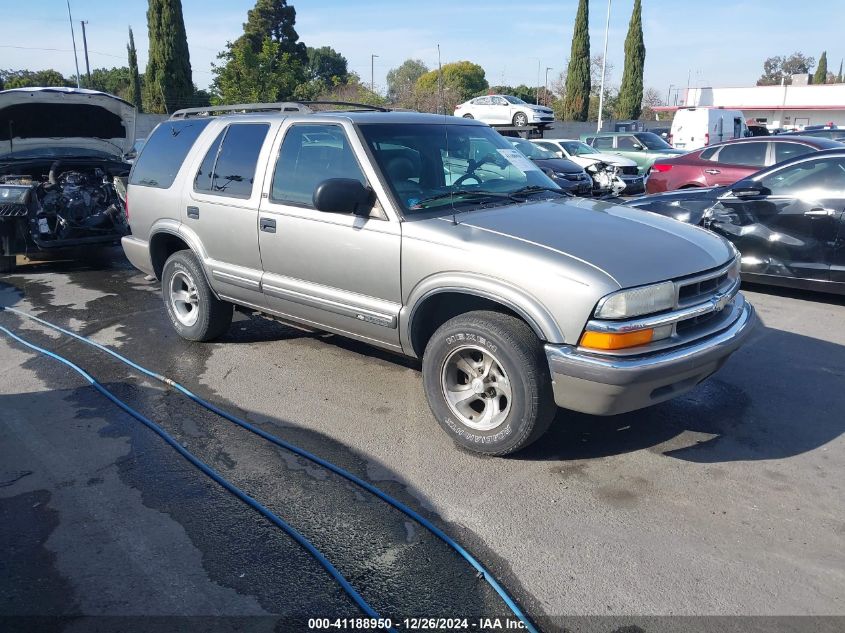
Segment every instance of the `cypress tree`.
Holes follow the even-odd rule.
[[[616,107],[616,113],[619,119],[637,119],[641,114],[643,94],[643,76],[646,51],[643,38],[641,7],[641,0],[635,0],[634,6],[624,47],[625,59],[622,80]]]
[[[817,68],[813,76],[813,84],[822,84],[826,83],[827,79],[827,58],[826,51],[823,52],[819,60]]]
[[[181,0],[149,0],[147,15],[149,35],[149,60],[145,76],[146,102],[151,112],[165,113],[190,105],[194,91],[189,53],[182,11]]]
[[[134,35],[131,27],[129,27],[129,42],[127,46],[128,58],[128,62],[130,73],[130,78],[132,94],[132,100],[139,113],[143,111],[142,102],[141,84],[138,66],[137,55],[134,40]]]
[[[841,59],[840,64],[839,71],[836,79],[836,83],[843,83],[843,62]]]
[[[579,4],[574,27],[570,58],[567,73],[563,109],[563,118],[568,120],[587,121],[589,111],[590,83],[590,52],[588,16],[588,0],[579,0]]]

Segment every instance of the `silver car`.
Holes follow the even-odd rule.
[[[487,95],[474,98],[456,106],[454,114],[459,117],[475,119],[491,125],[524,127],[529,126],[547,126],[554,122],[554,114],[552,109],[546,106],[530,104],[517,97],[510,95]]]
[[[176,118],[162,123],[149,138],[132,170],[128,194],[132,235],[123,239],[124,252],[137,268],[160,279],[165,308],[176,331],[186,339],[208,341],[226,334],[236,304],[297,324],[354,338],[399,354],[420,358],[426,395],[435,418],[458,445],[479,453],[509,454],[540,438],[553,420],[557,406],[598,415],[616,414],[655,404],[688,391],[717,370],[749,334],[755,316],[739,290],[737,252],[728,242],[706,231],[653,214],[566,195],[531,162],[488,126],[469,120],[414,113],[374,112],[270,113]]]

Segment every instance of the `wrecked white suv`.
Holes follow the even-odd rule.
[[[56,87],[52,88],[25,88],[0,91],[0,272],[8,272],[14,267],[16,255],[51,249],[113,244],[129,232],[125,204],[125,183],[131,166],[123,159],[134,143],[136,110],[131,104],[113,95],[91,90]]]

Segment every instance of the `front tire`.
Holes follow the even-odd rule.
[[[514,116],[512,121],[514,126],[519,127],[526,127],[528,124],[528,118],[526,114],[522,112],[517,112]]]
[[[183,250],[175,253],[168,258],[164,265],[161,283],[162,295],[168,315],[174,328],[181,337],[193,341],[209,341],[217,338],[227,331],[231,323],[233,315],[233,305],[217,298],[213,293],[207,282],[199,260],[190,250]]]
[[[507,455],[528,446],[545,433],[552,421],[556,412],[548,366],[540,341],[526,323],[512,316],[490,311],[474,311],[453,318],[439,327],[427,344],[423,359],[423,376],[426,394],[431,410],[438,422],[455,443],[468,450],[487,455]]]
[[[462,116],[464,117],[461,118],[472,119],[474,118],[472,114],[468,113]]]

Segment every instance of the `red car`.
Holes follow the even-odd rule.
[[[842,148],[842,143],[825,138],[796,136],[782,137],[770,136],[738,139],[716,144],[676,157],[659,159],[653,165],[648,175],[645,189],[648,194],[695,187],[704,187],[728,185],[770,166],[792,157],[825,149]]]

